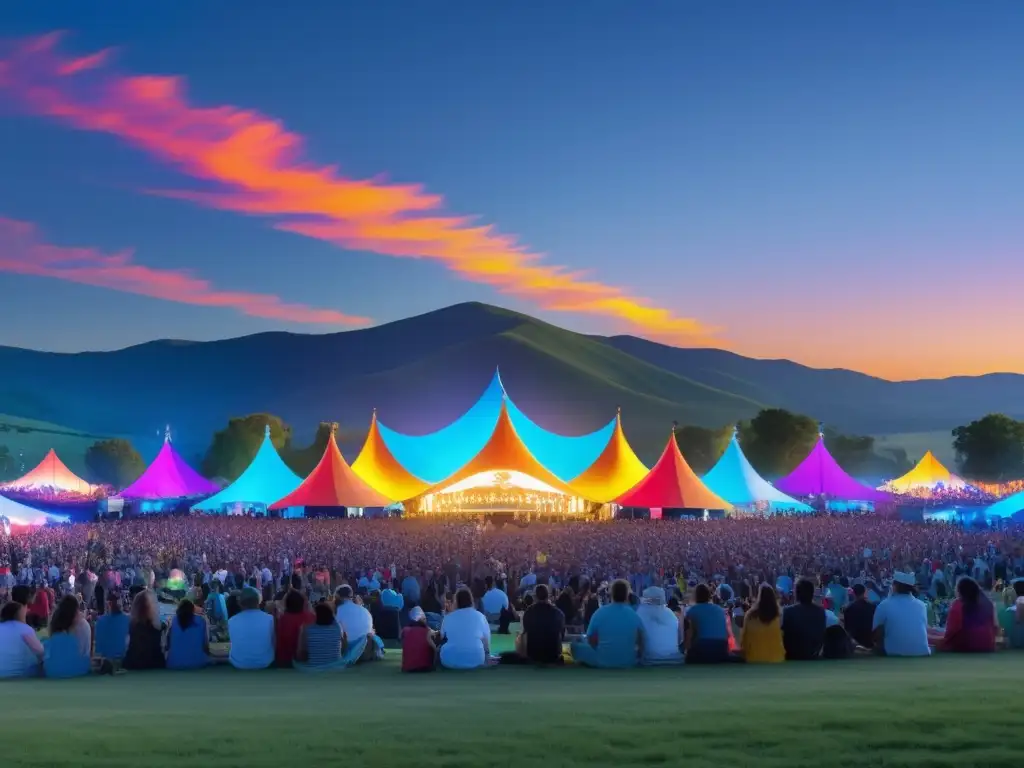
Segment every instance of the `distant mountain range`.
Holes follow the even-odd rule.
[[[0,414],[62,425],[81,432],[130,436],[144,453],[154,451],[164,424],[170,424],[186,455],[201,453],[229,417],[264,411],[279,415],[293,426],[298,442],[309,440],[320,420],[340,421],[347,454],[357,449],[375,406],[384,424],[407,433],[424,433],[440,428],[465,411],[484,390],[497,366],[511,398],[539,424],[561,433],[576,434],[599,428],[621,407],[627,435],[643,459],[655,458],[674,422],[716,427],[755,415],[764,406],[779,406],[811,416],[847,433],[868,434],[945,431],[995,410],[1024,419],[1024,375],[1002,374],[896,383],[845,370],[817,370],[785,360],[758,360],[715,349],[680,349],[629,336],[602,337],[577,334],[513,311],[470,302],[369,329],[324,335],[306,335],[275,332],[213,342],[157,341],[111,352],[60,354],[0,346]]]

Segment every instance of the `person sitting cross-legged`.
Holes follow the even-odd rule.
[[[410,624],[402,630],[402,672],[420,672],[433,671],[435,667],[437,648],[434,632],[429,628],[425,613],[421,607],[415,605],[409,612],[409,618]]]
[[[49,623],[49,637],[46,643],[43,668],[45,676],[49,678],[68,678],[88,675],[91,670],[91,630],[79,610],[79,600],[71,594],[64,596],[58,603]]]
[[[302,626],[300,630],[297,658],[294,664],[295,668],[306,671],[337,669],[347,665],[344,659],[346,647],[346,639],[337,620],[333,606],[328,601],[321,601],[314,606],[315,622]]]
[[[209,626],[204,616],[196,614],[195,605],[190,599],[184,599],[178,605],[168,635],[167,668],[178,670],[201,669],[210,664],[209,649]]]
[[[4,604],[0,610],[0,678],[12,678],[39,676],[44,653],[44,649],[35,632],[26,622],[27,609],[24,604],[12,600]]]
[[[539,583],[535,588],[532,602],[523,614],[521,633],[517,636],[515,645],[516,650],[510,654],[502,654],[502,661],[512,663],[522,660],[544,665],[549,664],[559,664],[563,662],[562,651],[565,629],[565,618],[563,612],[550,602],[549,586]]]
[[[234,668],[246,670],[265,669],[273,663],[276,637],[273,617],[260,609],[261,593],[253,587],[245,587],[239,598],[239,607],[242,609],[228,620],[228,629],[230,642],[229,661]]]
[[[779,663],[785,661],[785,653],[781,625],[781,615],[775,590],[768,584],[762,584],[759,590],[757,601],[744,618],[740,642],[743,659],[749,663]]]
[[[346,664],[361,663],[383,658],[383,643],[375,633],[371,613],[354,598],[352,587],[344,583],[336,592],[336,618],[346,642],[346,649],[344,653]]]
[[[893,576],[891,594],[877,606],[873,619],[873,627],[875,635],[874,649],[877,653],[888,656],[930,656],[927,609],[926,605],[915,597],[914,592],[916,585],[914,574],[905,572],[896,572]]]
[[[668,665],[683,664],[684,658],[681,650],[684,640],[683,626],[674,612],[666,606],[666,593],[662,587],[650,586],[643,591],[640,605],[637,609],[637,614],[641,621],[644,632],[644,649],[641,663],[645,665]]]
[[[610,589],[612,602],[600,608],[592,617],[588,627],[586,641],[573,643],[571,647],[572,656],[575,661],[586,666],[598,668],[627,668],[636,666],[644,654],[644,631],[642,623],[636,612],[629,604],[630,590],[628,581],[620,579],[613,582]]]
[[[489,662],[490,646],[490,629],[485,616],[474,607],[472,594],[468,588],[462,587],[455,594],[455,610],[446,615],[442,623],[440,633],[443,643],[440,647],[440,661],[443,668],[450,669],[473,669],[485,666]]]
[[[102,659],[110,660],[113,664],[121,664],[127,651],[130,622],[129,616],[122,610],[122,599],[119,592],[111,590],[107,592],[107,612],[96,620],[95,627],[95,654]]]
[[[698,584],[694,590],[694,604],[687,608],[685,615],[686,631],[686,660],[688,664],[708,664],[730,662],[730,620],[723,608],[713,602],[710,588],[705,584]]]

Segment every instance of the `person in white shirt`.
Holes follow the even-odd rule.
[[[258,590],[247,586],[242,592],[239,602],[242,610],[227,621],[230,641],[229,660],[232,666],[238,669],[265,669],[274,662],[276,637],[273,617],[260,609],[261,596]]]
[[[501,615],[503,611],[509,609],[509,599],[506,593],[495,586],[493,577],[487,576],[485,580],[486,591],[481,600],[483,611],[489,622],[496,623],[500,620]]]
[[[485,666],[488,662],[490,651],[490,628],[484,615],[475,609],[471,592],[465,588],[461,588],[455,593],[456,610],[446,615],[442,623],[440,633],[444,641],[440,648],[440,659],[442,667],[449,669],[473,669]]]
[[[15,678],[39,675],[44,654],[44,649],[33,630],[25,623],[26,613],[26,606],[18,602],[10,601],[0,609],[0,678]]]
[[[928,628],[927,609],[924,603],[916,598],[913,593],[916,583],[914,574],[896,571],[893,576],[892,593],[876,607],[873,620],[873,629],[875,636],[875,649],[889,656],[928,656],[931,652],[928,641]]]
[[[682,625],[678,617],[666,605],[666,593],[661,587],[651,586],[643,591],[640,605],[636,610],[643,626],[644,634],[643,656],[640,662],[645,665],[659,665],[682,664],[685,660],[679,648],[684,638]]]
[[[355,602],[351,586],[344,584],[336,590],[336,620],[341,628],[345,649],[343,657],[350,663],[374,660],[383,657],[383,645],[374,632],[372,615],[365,607]]]

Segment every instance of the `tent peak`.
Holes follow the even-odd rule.
[[[171,442],[171,428],[169,424],[165,425],[164,438],[164,443],[167,444]]]
[[[265,424],[265,438],[270,438],[271,434],[271,428],[269,424]]]

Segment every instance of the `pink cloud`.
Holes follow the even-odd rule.
[[[213,184],[213,191],[165,190],[152,192],[191,201],[199,205],[270,218],[274,227],[348,248],[396,257],[434,259],[463,279],[490,286],[502,293],[525,298],[546,309],[608,317],[640,333],[675,343],[706,339],[711,332],[704,324],[577,271],[549,264],[515,239],[467,217],[442,214],[443,198],[416,184],[397,184],[378,179],[350,179],[334,167],[315,164],[304,157],[304,140],[271,117],[234,106],[199,107],[190,103],[182,77],[120,74],[108,68],[107,52],[76,58],[58,52],[59,34],[0,45],[0,89],[24,110],[58,120],[79,129],[111,134],[191,177]]]
[[[40,239],[37,227],[32,223],[0,217],[0,272],[52,278],[190,305],[227,308],[249,316],[299,323],[338,325],[363,325],[369,323],[369,319],[350,316],[334,310],[313,308],[300,304],[285,303],[275,295],[214,289],[209,282],[185,271],[157,269],[134,263],[132,250],[105,253],[93,248],[52,245]]]

